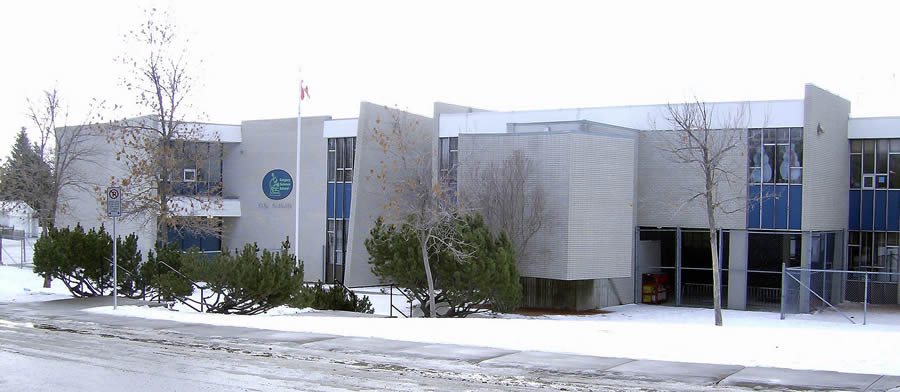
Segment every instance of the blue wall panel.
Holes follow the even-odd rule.
[[[900,191],[893,190],[888,192],[888,197],[887,230],[892,231],[900,231]]]
[[[329,183],[327,186],[327,199],[326,210],[327,218],[334,218],[334,213],[333,209],[334,203],[334,198],[335,184]]]
[[[801,230],[802,212],[802,185],[790,185],[789,208],[789,229],[796,230]]]
[[[344,196],[343,200],[344,218],[350,219],[350,209],[352,193],[352,184],[344,184]]]
[[[775,209],[774,186],[765,186],[761,189],[762,195],[761,221],[760,226],[762,228],[775,228],[774,224],[775,220]]]
[[[750,185],[748,192],[747,228],[760,228],[760,208],[759,203],[760,185]]]
[[[851,190],[849,194],[848,230],[860,230],[860,190]]]
[[[886,229],[887,207],[887,191],[883,190],[875,191],[874,202],[874,230],[882,231]]]
[[[863,230],[873,230],[873,210],[872,212],[873,205],[874,191],[869,190],[865,190],[861,192],[861,198],[860,229]]]
[[[338,182],[335,189],[335,218],[343,218],[343,205],[344,191],[343,193],[344,184]]]
[[[788,213],[788,185],[775,185],[775,224],[774,228],[779,229],[787,229]]]

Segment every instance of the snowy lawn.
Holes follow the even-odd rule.
[[[786,320],[779,320],[779,313],[724,311],[725,327],[712,326],[712,310],[641,305],[625,305],[606,309],[612,313],[589,316],[560,316],[528,317],[511,315],[499,318],[437,319],[305,317],[301,314],[248,316],[205,314],[141,307],[121,307],[115,312],[110,306],[87,310],[96,313],[207,324],[391,339],[435,343],[460,344],[519,350],[531,350],[615,357],[824,370],[846,372],[900,375],[900,324],[854,325],[828,314],[791,316]]]
[[[51,284],[51,288],[47,289],[43,288],[43,279],[32,272],[32,267],[27,265],[23,269],[18,266],[2,265],[0,268],[0,302],[25,302],[53,300],[67,298],[71,298],[71,294],[62,282],[54,281]]]

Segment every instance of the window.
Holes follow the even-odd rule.
[[[324,253],[325,275],[325,282],[343,281],[343,269],[346,262],[346,254],[349,225],[349,209],[353,176],[353,168],[355,157],[355,137],[346,137],[344,138],[329,138],[327,142],[327,190],[328,194],[326,209],[327,224],[326,229],[326,241]]]
[[[900,139],[858,139],[850,141],[849,162],[850,189],[900,189]]]
[[[458,137],[446,137],[439,139],[439,151],[440,177],[442,181],[455,188],[457,181],[458,151]]]
[[[222,178],[223,150],[220,143],[195,142],[184,142],[177,145],[179,146],[173,167],[167,169],[169,175],[167,176],[173,193],[177,195],[222,195]]]
[[[803,128],[777,128],[749,129],[748,134],[748,182],[752,184],[802,184],[803,160]]]

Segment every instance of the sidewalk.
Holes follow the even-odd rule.
[[[518,351],[472,346],[421,343],[373,338],[349,337],[312,333],[275,331],[249,328],[205,325],[96,314],[80,311],[87,308],[110,305],[111,298],[104,297],[15,304],[0,304],[0,319],[66,320],[96,323],[107,328],[127,328],[175,331],[186,335],[243,339],[259,342],[289,342],[305,349],[346,353],[357,352],[402,358],[416,358],[444,361],[464,361],[484,368],[512,368],[543,372],[627,380],[640,380],[678,383],[701,386],[730,386],[767,389],[774,388],[788,388],[806,390],[888,391],[900,387],[900,376],[891,376],[761,367],[754,367],[602,357],[531,351]],[[119,299],[119,305],[148,304],[141,301]],[[297,317],[328,315],[328,312],[315,312]]]

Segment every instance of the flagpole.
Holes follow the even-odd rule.
[[[301,148],[302,110],[303,91],[302,93],[303,83],[301,79],[300,84],[300,94],[298,102],[297,134],[296,137],[296,162],[294,183],[293,185],[295,196],[294,210],[295,212],[295,240],[293,244],[296,261],[299,265],[300,261],[299,248],[300,207],[300,191],[299,187],[300,181],[300,166]]]

